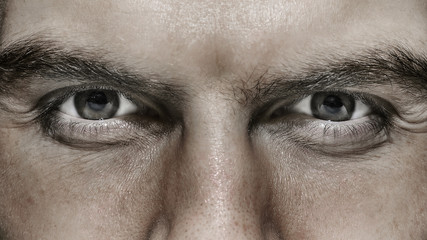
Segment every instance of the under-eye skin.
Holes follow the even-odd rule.
[[[170,124],[162,107],[158,106],[147,98],[137,97],[132,98],[130,94],[127,94],[111,88],[102,86],[75,86],[55,90],[42,97],[36,107],[38,114],[36,120],[41,126],[43,131],[47,136],[67,145],[78,146],[97,146],[117,144],[122,144],[138,137],[148,138],[155,135],[157,136],[168,131]]]
[[[309,148],[331,154],[340,153],[359,153],[380,146],[389,139],[389,133],[392,127],[392,116],[395,109],[387,101],[378,97],[365,93],[352,92],[345,90],[328,90],[314,93],[292,101],[286,100],[279,100],[272,104],[267,110],[262,113],[261,122],[265,126],[269,133],[279,137],[276,139],[288,139],[285,141],[292,141],[298,145],[305,148]]]

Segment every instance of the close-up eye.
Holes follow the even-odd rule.
[[[148,96],[137,95],[129,93],[123,93],[118,90],[96,86],[95,87],[79,86],[80,87],[59,89],[48,94],[40,100],[41,112],[38,118],[44,131],[47,135],[64,143],[76,146],[80,146],[82,143],[86,147],[94,145],[112,144],[119,143],[130,140],[136,134],[144,134],[144,136],[148,136],[168,130],[171,125],[168,117],[166,111],[162,105],[158,104]]]
[[[388,137],[387,132],[389,128],[391,115],[394,111],[392,106],[385,100],[367,93],[350,92],[345,90],[329,90],[316,92],[299,100],[295,100],[292,102],[285,100],[272,105],[263,115],[263,119],[272,133],[277,134],[282,137],[276,139],[291,139],[295,142],[299,142],[304,146],[310,146],[315,149],[329,153],[335,153],[338,149],[342,152],[356,152],[368,149],[373,146],[377,146],[386,141]]]
[[[293,106],[293,111],[306,114],[314,117],[319,119],[333,121],[346,121],[360,118],[366,116],[371,113],[372,109],[368,105],[357,99],[349,94],[341,92],[318,92],[305,98],[298,103]]]
[[[71,116],[91,120],[103,120],[134,113],[138,110],[138,107],[124,96],[112,90],[106,90],[96,89],[94,90],[89,90],[78,92],[66,100],[59,108],[60,111]]]

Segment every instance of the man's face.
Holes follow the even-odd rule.
[[[212,1],[66,0],[11,0],[7,4],[1,39],[0,77],[0,235],[7,239],[427,239],[427,83],[427,1],[292,1],[284,0]]]

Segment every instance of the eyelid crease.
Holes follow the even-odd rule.
[[[410,111],[412,112],[406,112],[402,114],[397,114],[396,118],[394,120],[395,124],[401,129],[411,132],[418,133],[427,133],[427,104],[420,104],[415,107],[415,108]]]

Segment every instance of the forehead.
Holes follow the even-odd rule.
[[[302,60],[331,51],[340,52],[355,50],[360,47],[375,46],[379,44],[398,42],[417,48],[425,38],[427,31],[425,27],[427,12],[426,1],[377,0],[373,1],[325,1],[261,0],[229,1],[187,0],[183,1],[101,0],[84,1],[54,0],[10,0],[5,27],[4,42],[10,42],[25,36],[40,34],[61,41],[70,46],[103,49],[110,53],[115,58],[129,65],[150,68],[175,69],[210,76],[221,74],[240,74],[261,66],[273,66],[291,62],[296,59]]]

